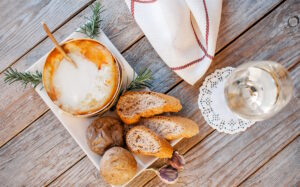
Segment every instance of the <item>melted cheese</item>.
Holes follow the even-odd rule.
[[[68,55],[75,61],[78,67],[74,67],[71,63],[63,59],[54,73],[52,81],[55,92],[57,97],[56,104],[64,110],[69,111],[72,113],[85,113],[85,111],[89,111],[94,110],[106,104],[111,97],[114,91],[115,85],[114,80],[115,82],[115,67],[110,63],[103,63],[100,69],[97,68],[96,64],[90,61],[79,53],[69,53]]]

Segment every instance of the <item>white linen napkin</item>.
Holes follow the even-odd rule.
[[[215,51],[221,15],[222,0],[125,0],[125,1],[129,8],[137,23],[146,36],[153,47],[165,63],[183,79],[187,82],[192,85],[203,76],[210,65],[214,55]]]

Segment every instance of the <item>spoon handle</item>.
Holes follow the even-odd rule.
[[[42,23],[43,27],[48,36],[54,44],[57,50],[63,55],[66,60],[70,62],[77,68],[77,64],[70,58],[59,44],[52,34],[47,26],[43,21]]]

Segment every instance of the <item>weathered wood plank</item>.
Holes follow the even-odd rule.
[[[24,90],[20,84],[8,85],[3,83],[4,74],[0,74],[0,120],[0,127],[3,129],[0,133],[0,147],[6,142],[36,119],[47,110],[47,107],[33,90],[28,88]],[[133,20],[125,4],[122,0],[110,1],[101,0],[106,10],[103,14],[104,21],[103,26],[104,31],[120,51],[127,49],[132,44],[143,36],[143,34]],[[251,9],[242,10],[234,5],[242,2],[236,0],[232,0],[223,2],[223,17],[221,23],[221,28],[220,33],[223,33],[222,28],[227,28],[226,31],[232,37],[224,37],[224,39],[218,41],[218,46],[224,46],[237,36],[244,30],[249,27],[251,23],[256,21],[260,17],[265,14],[265,10],[270,10],[279,1],[269,1],[261,5],[260,3],[254,4]],[[150,66],[153,71],[158,74],[153,75],[155,79],[154,88],[155,91],[163,92],[177,84],[180,79],[174,72],[170,71],[153,50],[151,46],[146,39],[142,39],[141,43],[131,47],[138,52],[126,53],[123,55],[136,70],[143,69],[137,66],[137,62],[142,64],[145,67]],[[13,67],[18,69],[19,71],[23,71],[31,65],[53,47],[51,43],[48,39],[40,44],[19,60],[16,63]],[[69,35],[83,21],[83,17],[91,10],[86,9],[61,28],[55,33],[55,37],[60,41]],[[231,25],[240,22],[239,17],[246,14],[249,15],[238,27],[231,27]],[[246,7],[245,4],[250,4],[251,0],[243,1],[241,7]],[[230,18],[226,18],[228,13],[232,11],[234,8],[235,10]],[[25,97],[34,99],[34,102],[28,101]],[[253,9],[257,10],[255,15],[251,13]],[[23,113],[29,114],[24,117]],[[146,49],[147,53],[143,53]],[[163,79],[160,75],[164,75]],[[139,54],[146,54],[144,56]]]
[[[0,167],[0,173],[4,172],[13,173],[18,176],[21,170],[16,170],[10,169],[12,170],[7,171],[7,168],[16,168],[17,166],[10,163],[3,163],[3,165],[6,165],[1,169]],[[147,45],[143,45],[139,47],[140,53],[142,50],[145,55],[142,55],[146,58],[151,58],[149,57],[146,56],[148,55],[152,55],[152,60],[158,58],[153,51],[151,54],[147,47],[151,47],[148,42]],[[47,111],[45,115],[47,117],[38,120],[36,123],[42,124],[45,123],[51,119],[48,118],[55,118],[51,111]],[[80,155],[80,157],[67,157],[66,155],[65,159],[70,159],[73,160],[69,162],[65,162],[71,166],[83,157],[85,155]],[[44,176],[53,179],[54,176],[59,176],[59,174],[65,171],[58,168],[56,169],[59,170],[55,173],[50,171],[46,174],[50,176]],[[10,152],[12,150],[16,149],[16,147],[10,144],[10,142],[9,143],[2,147],[1,150]],[[49,147],[49,148],[49,152],[51,148],[53,152],[59,151],[64,148],[60,147]],[[134,47],[126,51],[126,54],[135,54],[135,46],[132,46]],[[26,139],[27,139],[26,137],[28,132],[26,128],[23,135],[23,132],[16,137],[22,136]],[[38,181],[29,181],[25,180],[24,183],[29,184],[37,182],[37,185]],[[29,142],[23,140],[23,142],[19,142],[19,139],[16,140],[19,144],[26,143],[24,144],[29,144]],[[44,137],[46,142],[47,141],[52,141],[51,138],[53,137],[49,136],[48,137]],[[32,158],[27,158],[30,159],[24,158],[24,162],[30,162]],[[50,168],[55,168],[57,167],[54,163],[49,163],[49,165],[53,164]],[[142,44],[147,40],[142,40],[138,42]],[[11,140],[11,141],[15,143],[15,138]],[[35,160],[37,159],[39,165],[39,158],[34,158]],[[29,152],[25,154],[31,154],[30,151],[32,150],[28,150]],[[18,160],[13,159],[16,160],[12,162],[18,162]],[[68,139],[72,139],[70,141],[73,139],[69,136]],[[20,181],[24,180],[24,178],[21,178]],[[9,156],[7,154],[4,159]],[[44,147],[44,149],[48,149],[47,147]],[[38,126],[34,128],[38,128],[40,128]],[[55,154],[51,156],[55,157]],[[65,167],[66,170],[69,167]],[[45,170],[49,169],[49,168],[45,168]],[[67,130],[65,133],[68,134]],[[141,64],[140,67],[143,67]],[[30,128],[33,128],[33,127],[30,126]],[[137,46],[140,44],[136,44]],[[31,136],[30,134],[27,136]],[[159,63],[163,64],[162,62]],[[52,131],[50,134],[53,133]],[[28,138],[29,140],[31,137]],[[45,146],[47,146],[46,143]],[[79,146],[78,149],[80,149]],[[45,172],[44,175],[46,175]]]
[[[59,177],[58,179],[54,180],[54,182],[49,185],[54,187],[57,186],[76,186],[74,185],[81,186],[96,186],[107,187],[111,186],[109,185],[103,181],[99,174],[99,172],[87,157],[85,157],[77,164],[73,167],[77,169],[71,169],[67,171],[63,175],[63,177]],[[76,182],[73,181],[72,178],[75,179],[76,177]],[[80,173],[77,172],[79,169]]]
[[[9,140],[47,110],[45,105],[33,90],[29,89],[23,90],[20,84],[8,86],[3,83],[3,73],[0,77],[0,92],[2,93],[0,97],[0,116],[3,120],[1,125],[4,125],[4,130],[0,132],[0,146]],[[132,19],[125,4],[119,1],[101,1],[106,9],[106,10],[103,14],[104,21],[103,26],[104,30],[119,50],[123,51],[125,49],[131,44],[143,36],[141,31]],[[159,72],[155,76],[154,90],[163,92],[167,90],[177,83],[180,80],[178,76],[167,68],[166,66],[152,49],[148,42],[143,41],[141,45],[147,45],[142,48],[148,50],[151,54],[154,53],[155,59],[149,58],[150,54],[143,57],[139,56],[138,53],[125,54],[125,56],[132,65],[137,66],[136,62],[145,64],[146,67],[151,64],[154,72]],[[223,43],[218,46],[223,46],[232,40],[230,39],[238,35],[249,26],[249,24],[257,19],[256,15],[264,15],[266,9],[271,9],[278,1],[273,1],[275,2],[262,4],[262,11],[249,17],[248,20],[234,28],[230,28],[230,26],[238,21],[235,19],[224,19],[221,24],[221,27],[229,27],[227,30],[230,36],[218,41],[218,43]],[[31,51],[18,61],[14,67],[21,71],[27,68],[50,49],[53,45],[47,40]],[[64,39],[67,36],[77,27],[82,20],[83,15],[90,10],[85,10],[74,18],[62,28],[57,31],[55,36],[60,40]],[[224,2],[223,12],[227,12],[233,8],[236,0]],[[240,9],[234,13],[237,15],[251,14],[251,10],[247,11],[242,11]],[[28,97],[36,100],[30,104],[24,97]],[[141,44],[135,47],[135,50],[142,52],[139,48]],[[23,116],[22,111],[30,115]],[[164,75],[165,79],[161,79],[160,75]],[[258,4],[252,7],[257,7],[261,5]],[[233,17],[241,17],[239,16],[233,15]],[[22,116],[15,116],[20,114]],[[138,70],[140,68],[134,68]]]
[[[0,64],[0,73],[5,69],[43,39],[44,39],[46,35],[39,23],[42,21],[46,21],[50,29],[53,30],[61,26],[67,20],[71,18],[89,4],[93,0],[82,0],[74,1],[70,0],[64,1],[55,0],[41,1],[17,1],[1,0],[0,5],[1,9],[0,14],[0,57],[1,55]]]
[[[130,13],[124,1],[125,0],[116,0],[112,1],[106,0],[98,0],[103,6],[105,10],[101,15],[104,21],[101,23],[101,27],[106,34],[112,42],[117,48],[120,52],[124,52],[128,48],[137,41],[145,35],[143,33],[135,22]],[[86,16],[87,14],[83,12],[83,15]],[[91,12],[89,9],[89,15]]]
[[[180,148],[185,148],[181,150],[183,152],[187,150],[196,144],[201,140],[207,135],[212,132],[212,130],[208,125],[204,123],[203,119],[201,120],[197,119],[192,115],[200,117],[201,115],[199,110],[197,107],[197,100],[198,88],[189,86],[185,83],[182,83],[182,84],[170,92],[170,94],[172,94],[180,98],[183,102],[183,103],[187,105],[189,109],[185,112],[186,108],[185,106],[181,114],[190,117],[196,121],[201,124],[201,127],[203,130],[199,135],[191,139],[183,141],[183,143],[180,143]],[[69,180],[67,176],[69,176],[69,173],[72,173],[72,175],[76,176],[76,174],[80,174],[81,172],[75,165],[74,167],[70,169],[70,170],[60,177],[59,176],[58,181],[68,181],[70,185],[71,184],[75,184],[77,182],[72,179],[73,181]],[[130,184],[133,186],[139,186],[144,184],[148,181],[154,176],[156,176],[149,172],[145,173],[147,174],[143,174],[138,177],[133,183]],[[233,62],[234,61],[240,58],[236,58],[238,57],[232,58],[232,54],[227,52],[223,57],[225,56],[229,56],[228,59],[233,59]],[[238,61],[240,62],[235,65],[242,63],[242,61]],[[288,63],[290,63],[286,61],[282,64]],[[77,170],[77,172],[73,172],[73,170]],[[218,59],[218,56],[215,58]],[[60,183],[56,183],[54,184],[58,184]],[[265,50],[264,53],[266,53]],[[229,60],[226,61],[229,62]]]
[[[169,93],[181,99],[186,106],[182,107],[184,108],[179,114],[183,116],[187,116],[196,121],[200,128],[200,133],[196,136],[190,139],[183,140],[177,147],[176,145],[177,149],[182,153],[184,153],[201,140],[213,131],[205,122],[203,118],[200,113],[199,109],[196,107],[185,107],[188,106],[194,106],[197,101],[197,97],[194,96],[198,94],[198,88],[192,87],[186,84],[184,86],[176,88]],[[61,176],[53,182],[53,186],[62,185],[71,185],[80,184],[85,185],[87,181],[91,182],[93,184],[100,182],[98,172],[93,166],[92,163],[88,162],[88,158],[85,157],[80,163],[74,166]],[[151,172],[145,172],[138,177],[128,186],[141,186],[145,184],[145,183],[156,175]],[[300,66],[297,66],[299,69],[294,69],[291,75],[295,81],[299,77],[300,73]],[[88,174],[86,173],[92,173],[93,176],[85,176],[89,179],[87,180],[83,178],[77,178],[78,175],[83,176]],[[295,89],[296,87],[295,94],[299,92],[300,81],[298,81],[298,84],[295,84]],[[153,167],[159,167],[163,163],[156,163]],[[83,164],[87,168],[86,170],[82,170]],[[97,174],[98,178],[94,176]],[[147,180],[145,180],[145,176]],[[294,96],[297,97],[297,95]]]
[[[198,142],[205,137],[211,132],[213,131],[205,122],[203,118],[200,114],[200,111],[193,106],[197,103],[197,97],[193,97],[198,94],[198,88],[191,87],[187,90],[181,89],[176,90],[176,95],[174,91],[172,94],[179,98],[183,104],[183,110],[178,113],[178,115],[186,116],[194,120],[199,125],[200,131],[198,135],[188,140],[190,141],[193,140],[194,142]],[[74,176],[81,175],[85,175],[82,172],[98,173],[97,169],[92,167],[92,163],[81,160],[86,164],[83,165],[88,165],[89,170],[84,172],[80,166],[76,165],[74,166],[61,176],[54,182],[54,186],[66,184],[73,185],[77,184],[84,185],[86,180],[80,179]],[[145,174],[148,178],[150,174],[152,177],[156,176],[151,172],[146,172],[141,175],[131,183],[130,182],[129,186],[141,186],[149,180],[144,180]],[[176,149],[183,153],[190,149],[190,143],[185,146],[176,146]],[[97,183],[98,178],[92,178],[94,179],[89,178],[91,183]],[[163,163],[160,162],[151,167],[158,167]]]
[[[197,100],[198,94],[196,95],[191,95],[187,100],[185,99],[189,93],[193,92],[193,90],[197,90],[197,88],[191,87],[188,84],[184,83],[178,86],[171,91],[170,94],[175,96],[176,97],[180,98],[180,100],[184,102],[183,103],[187,102],[190,107],[189,111],[184,111],[187,109],[185,108],[181,111],[183,116],[191,117],[190,116],[190,114],[194,116],[201,116],[201,121],[197,122],[202,128],[207,129],[205,133],[200,131],[199,135],[189,139],[186,139],[182,141],[176,146],[180,149],[177,149],[182,153],[184,153],[190,149],[202,140],[202,141],[206,141],[206,139],[203,140],[203,137],[198,137],[203,135],[204,134],[208,134],[214,131],[210,128],[205,122],[198,108],[197,104]],[[136,184],[140,184],[144,185],[145,184],[154,177],[155,177],[155,174],[149,172],[147,173],[142,173],[139,178],[139,182],[138,180],[134,180],[134,182],[129,186],[136,186]],[[294,96],[295,98],[299,97],[299,93],[300,82],[299,78],[298,78],[300,74],[299,69],[300,71],[300,67],[299,65],[297,69],[293,69],[292,73],[291,73],[293,80],[298,80],[295,83],[294,87],[299,89],[294,89]],[[192,149],[192,150],[196,150],[195,152],[201,148],[197,147]],[[155,179],[155,182],[151,183],[150,181],[150,184],[156,185],[157,179]],[[186,166],[187,173],[191,170],[187,167]],[[190,99],[194,97],[196,99],[192,100]],[[201,157],[201,153],[197,156]],[[191,175],[195,177],[196,176],[195,174]],[[196,118],[190,117],[194,120]],[[223,134],[221,133],[217,133],[221,135]],[[249,129],[248,131],[244,133],[248,133]],[[207,151],[209,150],[203,150],[205,151],[203,152]],[[237,135],[233,135],[233,137],[235,136]],[[191,103],[189,103],[190,101],[191,100]],[[226,135],[229,136],[230,138],[230,135]],[[282,118],[277,118],[280,119]],[[218,132],[213,132],[216,133]],[[300,133],[299,131],[298,134]]]
[[[70,165],[66,167],[66,168],[72,165],[73,164],[68,164]],[[70,163],[76,163],[74,162],[67,162]],[[53,166],[51,167],[55,167],[57,166]],[[67,173],[70,171],[66,172]],[[77,160],[79,160],[78,158]],[[127,56],[127,58],[128,58],[128,57]],[[197,90],[196,89],[196,91],[197,91]],[[46,113],[46,115],[47,115],[47,114]],[[202,134],[202,133],[201,132],[201,134]],[[203,134],[204,134],[204,133],[203,132]],[[49,141],[50,141],[50,140],[49,139]],[[81,158],[80,157],[80,159],[81,159]],[[79,163],[80,163],[80,162],[79,161]]]
[[[259,60],[270,60],[279,62],[289,69],[300,61],[300,29],[299,24],[296,26],[289,26],[289,19],[300,13],[300,5],[298,1],[294,1],[288,0],[260,22],[253,27],[241,37],[223,50],[214,60],[206,75],[208,75],[217,69],[228,66],[232,66],[234,67],[246,61]],[[205,76],[197,83],[200,85],[206,76]],[[227,58],[229,54],[231,58]]]
[[[33,89],[30,88],[24,89],[22,85],[17,83],[12,85],[8,85],[4,83],[4,76],[2,72],[0,75],[0,126],[2,130],[0,132],[0,147],[36,119],[48,109],[48,108]],[[133,20],[123,0],[119,0],[117,1],[100,1],[106,10],[103,14],[104,19],[102,23],[105,32],[119,50],[122,52],[144,35],[143,34]],[[13,67],[20,71],[24,71],[28,68],[51,49],[54,46],[48,38],[15,63]],[[54,35],[60,42],[73,32],[77,27],[85,21],[83,17],[91,13],[90,8],[87,8],[80,13],[54,33]],[[121,15],[118,17],[115,15]],[[118,23],[113,25],[112,23]]]
[[[123,54],[124,57],[135,70],[137,72],[143,71],[146,67],[152,71],[153,77],[153,81],[151,90],[161,92],[165,92],[171,88],[174,85],[180,81],[181,81],[181,78],[171,71],[154,50],[147,39],[147,38],[144,37]]]
[[[121,51],[125,50],[129,46],[141,37],[143,33],[137,31],[139,30],[136,26],[134,27],[133,21],[125,18],[131,18],[127,10],[126,11],[123,9],[124,14],[121,17],[125,19],[123,24],[122,20],[117,20],[118,23],[117,28],[113,28],[106,26],[112,23],[110,22],[115,22],[115,19],[120,19],[115,17],[115,13],[118,13],[118,11],[122,10],[121,7],[116,5],[122,1],[120,0],[119,2],[115,1],[112,4],[107,1],[103,1],[104,4],[111,4],[107,6],[113,6],[115,10],[103,12],[109,15],[105,15],[104,27],[109,28],[104,30],[107,32],[111,32],[108,35],[114,43],[114,40],[118,41],[119,37],[123,37],[129,40],[125,43],[118,43],[117,41],[116,47]],[[28,117],[23,108],[28,108],[28,114],[31,115],[33,111],[39,111],[38,116],[47,109],[43,103],[31,88],[30,91],[25,93],[22,97],[19,98],[21,103],[17,103],[19,107],[14,106],[11,108],[17,110],[10,113],[7,109],[3,110],[3,116],[1,116],[1,119],[6,119],[6,121],[1,121],[5,124],[9,123],[12,118],[16,120],[15,125],[17,120],[25,122],[24,118]],[[16,67],[20,70],[24,70],[27,68],[38,59],[52,47],[52,44],[48,41],[46,41],[37,48],[35,52],[31,53],[24,58],[22,58],[23,62],[18,63]],[[53,162],[48,162],[49,167],[45,167],[46,161],[44,161],[39,158],[23,158],[25,163],[39,159],[36,163],[37,165],[32,167],[42,167],[44,171],[49,169],[49,171],[43,174],[46,182],[47,183],[52,180],[57,176],[64,171],[58,166]],[[91,11],[87,9],[78,16],[73,19],[66,25],[55,33],[57,38],[61,40],[71,33],[82,21],[82,17],[86,15],[86,13]],[[83,156],[81,151],[79,157],[71,157],[62,151],[64,146],[57,146],[56,149],[52,147],[48,147],[50,152],[57,153],[55,152],[61,152],[65,155],[61,157],[66,157],[70,158],[74,162],[64,162],[68,165],[72,165]],[[45,182],[39,180],[39,178],[34,178],[26,180],[24,178],[25,173],[18,178],[15,184],[19,183],[20,184],[42,184]],[[72,142],[72,145],[64,145],[70,147],[71,150],[75,152],[80,150],[71,137],[67,137],[67,141]],[[46,114],[46,119],[42,118],[41,121],[36,122],[38,123],[46,123],[49,118],[55,118],[51,112]],[[7,171],[7,168],[2,168],[0,173],[12,173],[16,172],[18,176],[24,171],[18,170],[12,172],[11,170]],[[35,106],[40,106],[45,108],[30,108],[23,105],[28,104]],[[20,119],[16,119],[16,112],[22,113],[25,115],[20,115]],[[6,138],[12,129],[8,129],[8,132],[2,134]],[[132,30],[127,30],[124,24],[128,24]],[[21,102],[24,101],[23,96],[27,98],[28,102]],[[44,137],[46,141],[53,141],[48,138]],[[69,136],[68,133],[64,130],[65,136]],[[31,135],[26,133],[26,135],[21,134],[24,137]],[[56,159],[56,155],[52,155],[51,157]],[[69,167],[64,165],[62,167],[66,169]],[[29,116],[30,119],[37,119],[31,116]],[[32,144],[27,142],[24,146]],[[36,56],[36,51],[41,52]],[[11,104],[15,105],[18,100]],[[8,151],[7,148],[3,148],[3,150]],[[53,167],[56,172],[52,172]],[[66,138],[57,138],[61,140]],[[19,166],[14,165],[16,169]],[[16,90],[20,89],[20,85],[19,88],[15,88]],[[9,93],[17,93],[17,91]],[[39,102],[35,103],[31,100]],[[77,146],[76,148],[72,147],[75,145]],[[43,161],[44,165],[40,165]],[[8,127],[12,127],[9,124]],[[63,126],[59,127],[63,129]],[[55,149],[54,151],[50,149]],[[1,87],[5,90],[5,88]]]
[[[12,140],[5,145],[0,151],[0,180],[1,186],[42,186],[47,184],[53,180],[58,174],[63,172],[68,166],[73,164],[82,157],[84,153],[63,127],[55,116],[50,112],[41,117]],[[71,159],[68,161],[65,159],[67,158]]]
[[[294,79],[298,79],[299,81],[300,73],[300,65],[299,63],[294,67],[293,68],[293,69],[289,70],[293,72],[290,74],[293,80]],[[299,82],[297,85],[298,80],[297,82],[292,83],[295,85],[293,87],[294,91],[293,89],[294,95],[293,93],[294,97],[300,98],[299,96],[300,90],[300,86]]]
[[[295,140],[271,160],[260,169],[251,176],[251,177],[241,184],[242,187],[251,186],[279,187],[282,186],[299,186],[300,184],[300,137]]]
[[[255,23],[256,21],[260,19],[268,12],[281,2],[283,1],[281,0],[254,1],[238,1],[224,0],[223,3],[221,20],[219,32],[218,37],[217,48],[218,50],[222,48],[228,44],[244,31],[251,25]]]
[[[185,155],[186,161],[186,167],[180,174],[180,178],[178,182],[178,186],[237,186],[257,169],[283,148],[291,141],[300,134],[299,118],[300,100],[294,101],[283,111],[270,120],[258,123],[247,130],[247,132],[235,135],[228,135],[214,131],[214,132],[192,149]],[[156,177],[155,179],[149,182],[146,186],[163,186],[163,183]]]
[[[84,159],[80,161],[52,183],[51,186],[68,185],[85,185],[87,180],[92,184],[96,184],[98,183],[102,185],[98,172],[89,161],[86,156]],[[196,136],[190,139],[186,139],[179,144],[176,148],[178,150],[182,153],[184,153],[201,140],[204,141],[203,139],[213,131],[205,122],[198,108],[196,107],[186,107],[184,106],[182,111],[179,114],[183,116],[186,116],[196,121],[200,128],[200,133]],[[197,97],[193,97],[198,94],[198,88],[188,86],[187,84],[182,87],[175,88],[170,94],[176,96],[188,106],[192,106],[196,105],[197,101]],[[138,176],[129,186],[142,186],[146,184],[149,180],[156,176],[155,174],[147,171]],[[299,69],[295,69],[292,73],[294,81],[300,74]],[[155,163],[152,167],[156,168],[162,165],[162,161],[158,163]],[[297,86],[299,89],[300,82],[299,80]],[[85,176],[87,179],[80,177],[75,176]],[[253,132],[255,133],[250,133],[250,137],[251,136],[257,132]],[[277,118],[282,119],[282,115]],[[197,147],[195,152],[200,149]],[[88,173],[91,173],[92,176],[89,176]],[[225,136],[231,137],[229,134]],[[207,140],[208,144],[211,142]],[[84,166],[87,169],[83,169]],[[152,185],[156,186],[156,183]],[[217,133],[223,135],[225,134]],[[276,119],[272,121],[276,121]],[[243,134],[249,133],[248,132]],[[297,95],[294,96],[297,97]],[[201,157],[201,155],[198,156]]]
[[[299,56],[300,45],[295,45],[299,42],[299,28],[292,27],[288,26],[288,19],[292,16],[298,14],[299,6],[295,1],[290,1],[285,3],[277,10],[251,29],[245,34],[215,57],[213,64],[206,75],[208,75],[216,69],[227,66],[236,66],[249,59],[255,60],[256,59],[269,59],[281,62],[286,68],[292,67],[300,61]],[[198,143],[191,140],[178,144],[182,147],[192,146]],[[183,89],[190,89],[186,83],[180,83],[185,86],[180,85],[171,92],[177,92]],[[155,175],[146,176],[142,174],[141,180],[148,180]],[[295,87],[295,92],[299,91],[299,83]],[[199,85],[203,82],[203,78],[198,84]],[[256,44],[256,46],[250,45],[248,43]],[[293,71],[293,75],[295,75],[297,71]],[[290,49],[295,48],[289,51],[286,49]],[[188,93],[187,94],[183,94],[185,97]],[[269,45],[263,45],[267,43]],[[138,182],[142,184],[142,181]],[[272,33],[272,35],[268,34]]]

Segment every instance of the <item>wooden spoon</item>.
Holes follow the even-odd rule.
[[[77,68],[77,64],[70,58],[59,44],[54,37],[47,26],[43,21],[42,23],[43,27],[48,36],[54,44],[56,49],[63,55],[65,59],[71,63]]]

